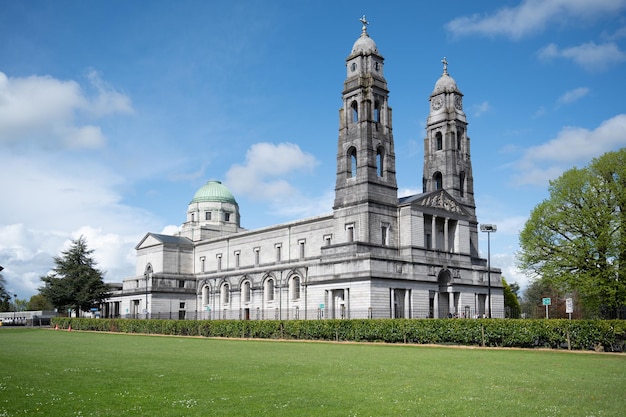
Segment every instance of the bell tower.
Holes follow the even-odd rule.
[[[436,84],[430,98],[430,110],[427,122],[424,149],[423,189],[425,193],[442,189],[447,191],[455,200],[459,202],[470,215],[470,235],[472,255],[478,256],[478,243],[476,209],[474,198],[473,179],[470,151],[470,139],[467,133],[467,122],[462,103],[463,94],[459,90],[455,81],[448,73],[448,63],[445,56],[442,61],[443,65],[443,72]]]
[[[334,211],[337,227],[351,230],[337,230],[338,236],[345,236],[345,240],[338,238],[337,244],[353,240],[375,244],[391,245],[393,240],[392,225],[396,224],[398,199],[395,166],[395,156],[392,132],[392,113],[388,103],[387,83],[384,77],[384,59],[380,54],[375,43],[366,32],[368,23],[364,15],[360,20],[362,24],[362,31],[346,60],[347,74],[342,95],[343,105],[339,112],[339,130]]]

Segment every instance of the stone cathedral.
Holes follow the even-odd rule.
[[[220,181],[209,181],[196,192],[187,207],[186,220],[176,236],[148,233],[137,245],[136,276],[127,278],[102,306],[102,317],[260,320],[264,319],[407,318],[483,317],[491,312],[492,317],[504,317],[504,303],[500,269],[488,268],[488,261],[478,255],[478,231],[467,121],[462,104],[463,95],[448,72],[445,57],[442,74],[436,82],[431,96],[424,143],[423,193],[399,198],[397,191],[394,144],[388,86],[384,76],[384,59],[367,32],[367,21],[363,18],[362,31],[346,60],[346,77],[343,87],[338,139],[335,196],[332,213],[255,230],[241,228],[239,208],[234,195]]]

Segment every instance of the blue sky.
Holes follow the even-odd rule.
[[[502,268],[507,279],[525,287],[529,279],[514,268],[519,232],[533,207],[547,197],[548,182],[573,166],[586,166],[593,157],[626,146],[626,0],[550,0],[407,2],[349,1],[0,1],[0,239],[0,259],[8,289],[22,299],[35,294],[43,276],[53,267],[52,257],[64,250],[71,239],[84,235],[108,281],[118,282],[134,273],[134,247],[147,231],[172,233],[184,221],[187,205],[197,189],[210,179],[219,179],[231,189],[240,204],[242,226],[251,229],[332,211],[338,120],[347,57],[362,28],[358,19],[365,13],[370,23],[368,31],[383,56],[393,118],[399,196],[421,192],[425,127],[430,94],[442,71],[441,58],[447,57],[449,72],[463,92],[471,142],[478,221],[499,225],[491,240],[492,265]],[[481,233],[481,252],[486,256],[486,236]]]

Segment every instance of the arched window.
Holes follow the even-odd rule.
[[[265,300],[268,301],[273,301],[274,299],[274,280],[270,278],[266,280],[264,288]]]
[[[384,164],[384,148],[379,147],[377,150],[376,158],[377,174],[379,177],[383,177],[384,169],[383,162]]]
[[[436,150],[442,150],[443,146],[443,141],[441,132],[437,132],[435,136],[436,142]]]
[[[435,185],[435,190],[439,190],[442,189],[442,175],[440,172],[436,172],[433,176],[433,180]]]
[[[460,174],[460,196],[462,197],[464,196],[465,188],[465,173],[463,170]]]
[[[375,100],[373,118],[375,123],[379,123],[380,121],[380,102]]]
[[[425,193],[427,190],[427,181],[425,177],[424,176],[422,181],[423,185],[423,192]]]
[[[230,294],[229,285],[227,284],[223,284],[221,288],[221,298],[222,304],[226,304],[230,303]]]
[[[210,301],[209,302],[210,288],[208,285],[205,285],[202,289],[202,305],[207,306],[205,305],[209,305]]]
[[[357,173],[357,157],[356,148],[353,147],[348,150],[349,162],[349,173],[348,177],[352,178],[356,177]]]
[[[249,303],[251,300],[251,285],[249,281],[245,281],[243,284],[242,292],[243,300],[244,303]]]
[[[354,101],[351,103],[352,115],[352,119],[353,123],[359,122],[358,121],[358,105],[356,101]]]
[[[298,276],[294,276],[290,281],[290,291],[291,299],[294,300],[298,300],[300,297],[300,277]]]
[[[457,149],[460,150],[461,150],[463,131],[463,129],[458,129],[457,132]]]

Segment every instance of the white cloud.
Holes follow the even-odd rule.
[[[572,24],[576,22],[617,13],[626,7],[626,0],[525,0],[515,7],[505,7],[489,15],[480,15],[476,14],[457,18],[446,24],[446,29],[454,35],[459,36],[476,34],[492,36],[503,35],[516,40],[543,30],[551,23],[563,23]]]
[[[71,155],[49,152],[44,155],[31,154],[21,155],[14,153],[0,164],[0,184],[4,197],[0,206],[0,263],[5,268],[3,274],[7,280],[7,285],[23,299],[35,294],[41,284],[39,277],[47,274],[54,265],[52,258],[66,248],[69,240],[85,235],[89,248],[96,250],[93,255],[100,268],[106,271],[105,281],[119,281],[135,272],[133,249],[146,230],[154,229],[158,221],[143,210],[124,205],[119,190],[127,184],[116,174],[92,160],[76,158]]]
[[[331,211],[334,198],[334,189],[329,191],[320,196],[307,195],[301,192],[305,187],[295,185],[299,173],[311,174],[319,162],[314,156],[301,150],[298,145],[290,143],[273,144],[269,143],[258,143],[253,145],[247,150],[245,163],[232,165],[226,174],[225,182],[236,195],[247,197],[253,200],[269,203],[268,210],[269,215],[281,217],[281,221],[287,219],[305,218],[327,213]]]
[[[555,44],[550,44],[538,51],[538,56],[543,59],[562,58],[569,59],[588,71],[601,71],[606,69],[613,65],[626,61],[626,53],[620,50],[618,45],[611,43],[597,44],[594,42],[588,42],[577,46],[561,49]]]
[[[420,189],[408,187],[409,188],[404,187],[406,188],[399,188],[398,191],[398,197],[403,198],[401,197],[406,197],[422,193],[424,189]]]
[[[518,172],[514,177],[516,184],[530,184],[545,185],[548,181],[557,177],[564,171],[570,168],[577,163],[588,164],[591,159],[609,151],[615,150],[626,146],[626,114],[621,114],[604,121],[596,128],[592,130],[580,127],[564,127],[555,138],[543,144],[526,149],[521,159],[515,165]]]
[[[97,71],[92,69],[88,72],[87,77],[92,87],[96,90],[97,94],[93,98],[86,110],[98,117],[114,113],[133,113],[134,111],[129,97],[113,89],[109,84],[102,80],[101,76]]]
[[[603,32],[602,37],[607,40],[611,41],[615,41],[626,37],[626,26],[624,26],[611,33],[609,33]]]
[[[507,253],[497,252],[492,254],[492,264],[496,267],[500,268],[502,272],[502,276],[506,279],[507,283],[510,284],[515,282],[520,285],[521,293],[523,293],[530,283],[531,277],[523,273],[517,266],[517,261],[515,253]]]
[[[277,145],[269,143],[258,143],[253,145],[247,150],[245,163],[233,165],[226,174],[226,182],[236,194],[244,194],[258,200],[273,201],[281,201],[292,197],[298,192],[286,178],[296,172],[311,172],[318,162],[313,155],[302,151],[297,144],[283,143]]]
[[[62,81],[49,76],[34,76],[19,78],[11,78],[0,71],[0,143],[16,144],[33,143],[50,149],[59,145],[71,148],[97,148],[104,145],[105,139],[100,127],[90,124],[84,119],[95,118],[114,113],[131,113],[132,107],[129,98],[106,85],[100,78],[96,72],[92,71],[88,75],[91,85],[96,91],[92,98],[74,81]]]
[[[580,87],[575,89],[568,91],[559,97],[557,101],[560,104],[569,104],[577,101],[585,96],[589,93],[589,88],[584,87]]]
[[[474,105],[472,108],[473,113],[475,117],[479,117],[490,109],[489,103],[487,101],[483,101],[482,103]]]

